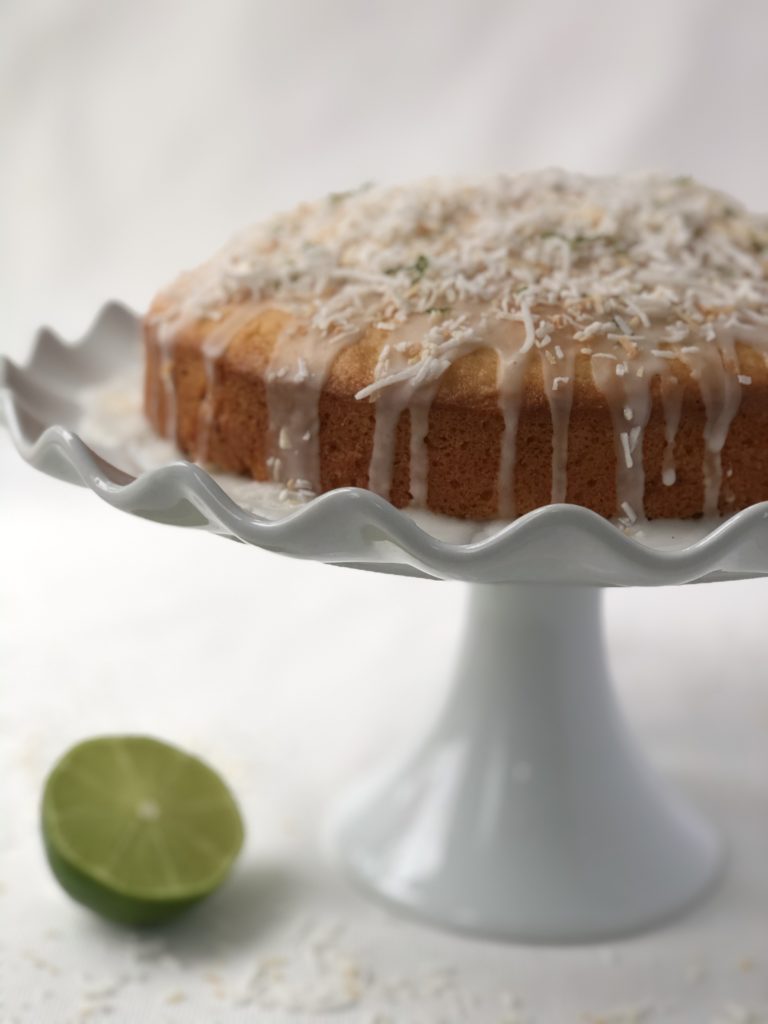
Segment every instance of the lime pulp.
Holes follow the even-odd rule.
[[[151,924],[166,921],[213,892],[227,875],[242,846],[244,831],[241,817],[230,790],[216,772],[198,758],[149,736],[102,736],[73,746],[56,764],[46,782],[42,805],[42,831],[47,857],[56,878],[72,897],[103,916],[129,924]]]

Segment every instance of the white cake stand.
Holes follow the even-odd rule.
[[[271,488],[218,478],[121,429],[136,415],[136,390],[124,394],[121,410],[115,382],[137,372],[141,360],[137,318],[113,303],[105,308],[81,342],[69,346],[50,330],[41,331],[27,367],[0,360],[0,401],[9,430],[21,455],[38,470],[89,488],[115,508],[164,523],[200,528],[287,555],[381,571],[463,581],[469,585],[469,612],[451,696],[428,737],[413,755],[361,786],[342,803],[334,829],[339,852],[353,874],[377,895],[428,921],[493,937],[538,942],[590,941],[620,936],[660,923],[700,898],[717,877],[720,847],[708,825],[661,783],[642,756],[619,713],[606,670],[600,624],[600,587],[673,584],[768,574],[768,504],[752,507],[713,527],[670,524],[630,536],[583,508],[561,505],[538,510],[510,524],[486,526],[413,518],[364,490],[340,489],[294,509],[275,501]],[[94,429],[95,395],[101,395],[101,432]]]

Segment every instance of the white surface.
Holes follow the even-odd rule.
[[[355,1024],[527,1020],[543,1024],[621,1020],[613,1011],[645,1005],[649,1022],[730,1023],[768,1012],[768,795],[768,682],[764,665],[764,582],[608,594],[609,648],[626,706],[656,764],[699,803],[730,841],[729,873],[712,901],[676,926],[613,947],[563,951],[494,946],[421,929],[359,900],[317,852],[319,827],[340,787],[426,726],[444,691],[460,612],[461,586],[381,577],[297,562],[120,516],[91,497],[25,468],[0,433],[0,806],[0,990],[2,1023],[56,1024],[86,1016],[147,1024],[315,1019],[264,1009],[265,993],[247,990],[260,963],[284,953],[295,980],[321,973],[330,1005],[363,990],[345,1018]],[[141,309],[159,283],[206,254],[242,222],[301,198],[372,178],[389,181],[427,173],[562,164],[589,171],[645,167],[696,174],[766,209],[764,111],[768,10],[759,0],[622,3],[311,4],[13,0],[0,6],[0,224],[1,348],[18,356],[41,320],[76,335],[106,295],[118,295]],[[205,754],[226,773],[242,797],[251,836],[240,867],[225,891],[162,937],[165,951],[94,921],[60,895],[41,859],[35,808],[46,769],[69,742],[97,731],[147,729]],[[321,1002],[318,986],[297,985],[306,1003]],[[346,954],[369,973],[358,985]],[[526,998],[519,1011],[503,992]]]

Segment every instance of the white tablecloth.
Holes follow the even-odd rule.
[[[122,517],[89,494],[34,474],[0,436],[0,1022],[30,1024],[109,1019],[146,1024],[342,1019],[358,1024],[454,1022],[732,1024],[768,1019],[768,689],[764,653],[764,581],[606,595],[610,657],[628,714],[657,766],[706,811],[727,839],[730,856],[724,881],[711,900],[669,928],[610,946],[552,950],[504,946],[444,934],[403,920],[355,893],[323,846],[323,825],[344,784],[421,734],[444,694],[461,617],[462,587],[303,564],[202,535]],[[597,171],[641,166],[691,172],[766,207],[764,111],[768,9],[758,3],[386,4],[16,2],[0,7],[0,114],[3,131],[0,198],[1,349],[22,356],[34,325],[47,320],[75,335],[109,295],[143,306],[156,286],[215,246],[239,223],[300,198],[368,179],[393,180],[428,173],[562,164]],[[73,741],[98,732],[148,731],[196,750],[222,770],[242,800],[248,843],[233,877],[210,901],[167,930],[139,936],[110,926],[74,906],[58,889],[44,863],[36,823],[42,782],[54,759]]]

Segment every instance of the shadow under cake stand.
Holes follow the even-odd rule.
[[[768,575],[768,505],[754,506],[717,525],[663,524],[631,537],[586,509],[564,505],[542,508],[516,521],[475,530],[469,524],[421,522],[367,491],[344,488],[278,515],[266,499],[262,513],[200,467],[167,455],[153,468],[137,467],[136,444],[118,436],[94,441],[88,429],[94,394],[138,373],[141,359],[138,318],[119,304],[109,304],[78,344],[66,344],[51,330],[42,330],[26,367],[0,360],[0,398],[7,426],[21,455],[42,472],[85,486],[117,509],[157,521],[206,530],[294,557],[373,570],[465,582],[469,599],[462,644],[448,701],[417,751],[358,787],[344,799],[332,823],[336,845],[351,874],[382,898],[429,922],[497,938],[550,943],[589,941],[622,936],[660,923],[694,903],[713,884],[720,866],[720,846],[710,826],[658,778],[621,717],[606,668],[601,630],[601,587],[675,584]]]

